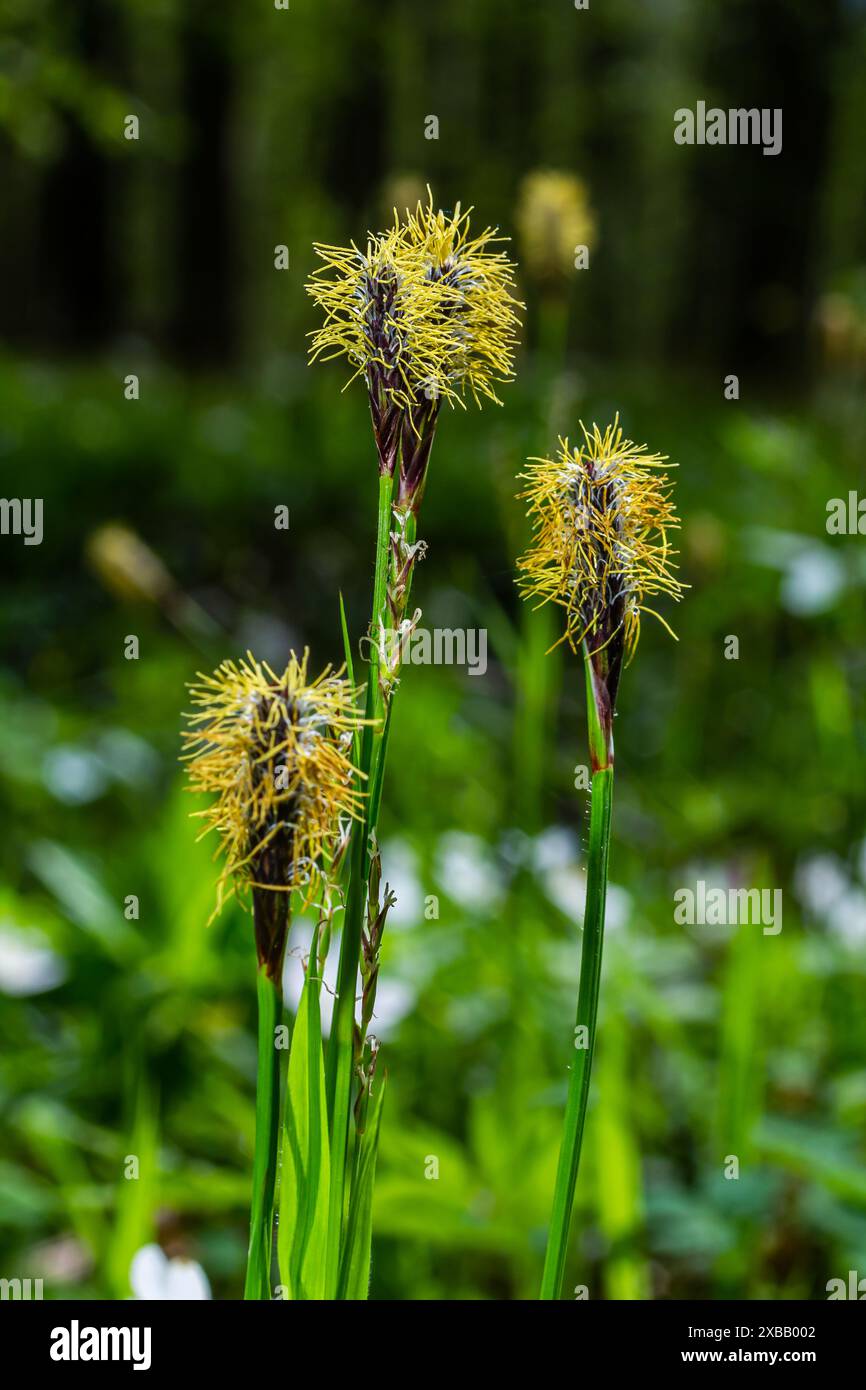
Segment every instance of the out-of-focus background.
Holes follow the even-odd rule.
[[[253,1130],[255,998],[251,922],[234,908],[208,928],[216,869],[196,837],[177,761],[185,681],[249,647],[275,664],[307,644],[315,667],[340,659],[339,590],[357,638],[369,612],[376,472],[364,394],[340,366],[306,366],[312,242],[359,239],[430,186],[442,206],[469,205],[512,239],[525,317],[524,345],[503,407],[444,414],[419,528],[430,544],[414,590],[428,626],[487,630],[487,674],[430,666],[407,670],[397,707],[383,821],[385,871],[400,897],[386,936],[377,1025],[389,1078],[377,1191],[372,1296],[410,1299],[531,1297],[538,1287],[564,1096],[577,978],[586,797],[574,769],[586,761],[582,674],[571,657],[543,655],[557,628],[516,603],[512,573],[526,530],[514,493],[523,459],[619,409],[626,433],[676,460],[685,602],[672,614],[677,644],[650,618],[621,692],[615,820],[600,1038],[568,1279],[597,1298],[825,1297],[828,1279],[866,1272],[866,763],[863,734],[866,536],[827,533],[828,503],[864,486],[866,342],[866,22],[856,0],[609,3],[578,12],[570,3],[292,0],[290,10],[202,0],[85,0],[73,7],[5,0],[0,31],[0,448],[3,496],[44,499],[43,543],[0,536],[0,798],[0,1277],[43,1277],[46,1297],[128,1297],[132,1256],[149,1243],[202,1266],[215,1297],[238,1297],[244,1264]],[[783,152],[675,144],[673,112],[697,104],[783,108]],[[696,883],[782,889],[783,930],[676,926],[673,893]],[[287,988],[296,994],[308,927],[297,924]]]

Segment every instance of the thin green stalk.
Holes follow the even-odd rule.
[[[391,725],[395,690],[392,694],[384,719],[384,724],[380,731],[380,740],[375,765],[375,770],[369,790],[368,819],[368,835],[377,828],[384,779],[384,775]],[[415,543],[417,522],[414,513],[410,513],[406,520],[405,535],[407,543],[411,545]],[[413,571],[407,583],[404,605],[407,610],[411,591]]]
[[[281,1054],[275,1046],[275,1030],[280,1020],[282,1005],[279,980],[273,980],[261,965],[257,972],[258,1018],[258,1062],[256,1096],[256,1120],[249,1250],[244,1295],[245,1300],[269,1300],[271,1296],[271,1270],[274,1200],[278,1160]]]
[[[606,743],[602,737],[595,702],[592,697],[590,674],[587,669],[588,718],[594,765],[597,753],[604,749],[604,766],[596,766],[592,778],[586,905],[584,919],[575,1039],[576,1056],[570,1076],[563,1132],[540,1296],[541,1300],[554,1300],[560,1296],[585,1122],[595,1038],[604,926],[613,785],[613,769]]]
[[[378,709],[382,716],[382,723],[376,727],[376,747],[371,763],[363,764],[370,769],[364,841],[363,845],[370,846],[371,836],[377,832],[392,714],[394,691],[384,710],[380,702]],[[347,1222],[347,1247],[351,1242],[351,1236],[359,1218],[356,1207],[364,1146],[363,1135],[369,1096],[364,1096],[361,1103],[360,1122],[357,1128],[352,1168],[349,1176]],[[414,543],[416,534],[416,519],[414,513],[409,513],[405,525],[405,538],[410,545]],[[343,1288],[346,1275],[345,1260],[338,1275],[338,1296],[343,1298]],[[411,588],[411,572],[404,599],[407,606]],[[362,880],[366,895],[367,883],[366,874]],[[362,913],[365,906],[365,897],[360,904]],[[352,872],[354,881],[355,869],[354,864]]]
[[[335,1298],[337,1293],[343,1220],[354,1055],[355,1005],[363,914],[366,907],[366,852],[372,828],[369,803],[366,814],[353,830],[349,886],[342,930],[336,1001],[327,1059],[327,1093],[331,1127],[331,1176],[325,1298]],[[380,720],[382,703],[379,688],[379,623],[386,623],[387,609],[386,593],[390,545],[392,477],[381,475],[379,486],[376,555],[370,637],[370,667],[367,687],[365,719]],[[364,728],[360,770],[366,780],[361,784],[368,789],[375,781],[383,734],[381,723],[367,723]]]
[[[369,1092],[360,1097],[356,1113],[356,1121],[350,1179],[350,1200],[346,1218],[346,1251],[341,1253],[341,1264],[338,1279],[338,1296],[342,1299],[346,1273],[346,1261],[345,1256],[348,1252],[357,1218],[357,1202],[352,1202],[352,1196],[357,1194],[359,1176],[361,1168],[364,1134],[369,1106]]]

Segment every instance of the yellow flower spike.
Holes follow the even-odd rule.
[[[190,687],[193,708],[183,735],[190,789],[213,797],[210,806],[195,814],[204,821],[203,835],[216,831],[224,863],[217,887],[216,916],[226,899],[239,891],[252,890],[259,960],[273,975],[281,962],[289,916],[289,897],[295,891],[305,905],[312,901],[327,878],[341,835],[341,821],[359,816],[361,802],[349,753],[353,735],[363,722],[357,712],[358,690],[329,667],[308,685],[306,650],[299,662],[293,652],[281,676],[249,654],[244,662],[224,661],[211,676],[201,674]]]
[[[550,169],[539,169],[527,174],[521,185],[516,217],[523,262],[528,272],[537,279],[551,286],[562,281],[574,271],[575,247],[583,245],[593,247],[596,235],[595,221],[584,184],[572,174]]]
[[[583,642],[590,657],[609,649],[605,664],[612,674],[611,705],[615,700],[620,667],[631,659],[638,642],[642,612],[658,615],[645,603],[649,597],[662,593],[678,600],[684,587],[673,573],[675,552],[670,543],[670,533],[680,527],[662,457],[624,438],[618,418],[602,432],[596,424],[590,432],[581,424],[583,442],[573,447],[563,438],[556,459],[530,459],[531,469],[520,476],[528,485],[518,496],[527,502],[534,535],[527,553],[517,562],[522,596],[559,604],[565,611],[564,636],[576,652]]]
[[[315,249],[323,264],[315,271],[306,288],[324,315],[323,325],[312,334],[311,360],[345,357],[367,383],[381,472],[392,476],[401,453],[404,466],[399,504],[417,506],[440,402],[461,403],[467,393],[480,405],[483,396],[497,402],[496,384],[512,379],[520,304],[513,296],[513,266],[502,251],[490,249],[500,239],[493,228],[471,238],[468,217],[458,206],[452,215],[435,209],[431,199],[401,220],[395,210],[393,227],[381,234],[370,233],[365,250],[316,244]]]

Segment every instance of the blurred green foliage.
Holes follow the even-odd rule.
[[[685,579],[693,586],[675,617],[678,645],[646,621],[639,659],[625,678],[617,734],[619,780],[602,1031],[588,1152],[579,1189],[573,1276],[596,1296],[810,1295],[866,1257],[864,959],[866,885],[864,829],[862,541],[825,535],[826,500],[856,484],[860,434],[844,423],[850,402],[831,381],[807,411],[712,402],[687,380],[564,373],[527,359],[502,413],[444,419],[422,524],[431,546],[416,586],[429,625],[487,627],[492,652],[484,678],[430,666],[409,669],[395,722],[385,818],[384,863],[401,900],[386,938],[380,1030],[390,1081],[377,1194],[374,1294],[397,1297],[531,1296],[537,1280],[556,1155],[576,981],[584,794],[574,789],[574,766],[586,761],[580,671],[560,654],[541,663],[535,618],[514,606],[509,537],[521,529],[512,480],[523,454],[545,443],[538,402],[554,392],[566,419],[607,417],[616,402],[629,429],[677,459]],[[176,763],[184,680],[248,644],[276,661],[291,643],[310,642],[318,664],[340,653],[336,591],[343,589],[356,634],[362,623],[375,476],[361,400],[336,397],[333,373],[308,374],[290,400],[161,378],[139,403],[124,403],[106,374],[6,365],[0,413],[36,491],[46,494],[46,541],[26,552],[4,609],[4,714],[0,734],[5,825],[3,931],[48,951],[61,977],[4,1003],[1,1015],[3,1267],[47,1275],[52,1292],[123,1294],[131,1253],[150,1237],[202,1259],[217,1295],[236,1295],[243,1261],[253,1116],[254,1000],[251,923],[234,908],[208,928],[215,876],[206,845],[196,845]],[[95,529],[118,518],[133,526],[222,633],[180,630],[158,606],[108,593],[83,557]],[[672,891],[698,878],[783,888],[783,932],[675,927]],[[290,505],[291,530],[273,529],[273,506]],[[127,1154],[140,1155],[142,1180],[122,1178]],[[727,1154],[740,1157],[739,1183],[722,1177]],[[140,660],[123,659],[127,635],[139,635]],[[722,655],[730,633],[740,636],[739,661]],[[140,920],[125,920],[127,895],[140,897]],[[280,468],[303,450],[316,466]]]

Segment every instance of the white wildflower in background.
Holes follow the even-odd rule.
[[[207,1276],[201,1266],[193,1260],[178,1257],[169,1259],[157,1244],[148,1244],[140,1249],[133,1258],[130,1269],[130,1281],[134,1299],[144,1301],[199,1301],[210,1300],[212,1296]]]

